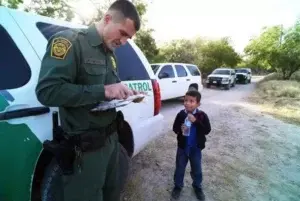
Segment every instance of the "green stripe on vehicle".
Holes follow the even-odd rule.
[[[39,155],[42,148],[42,144],[26,124],[22,124],[14,125],[8,123],[4,121],[0,121],[0,155],[1,163],[0,161],[1,168],[0,191],[0,200],[11,201],[29,201],[31,192],[31,184],[37,159]],[[0,112],[4,110],[9,105],[7,101],[0,95]]]
[[[152,91],[151,82],[147,81],[126,81],[128,82],[123,83],[131,89],[139,91],[144,91],[144,92],[148,91]]]

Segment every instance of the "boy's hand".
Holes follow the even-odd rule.
[[[190,122],[191,121],[193,124],[196,120],[196,119],[194,115],[192,114],[188,114],[188,118]]]
[[[181,127],[182,133],[186,133],[185,132],[187,129],[186,125],[183,124]]]

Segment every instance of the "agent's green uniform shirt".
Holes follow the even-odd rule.
[[[80,29],[76,30],[72,29],[61,32],[53,36],[49,41],[45,55],[42,62],[38,84],[36,88],[36,93],[39,100],[42,104],[49,106],[60,107],[60,116],[63,129],[67,132],[74,133],[90,129],[104,127],[111,123],[116,118],[116,109],[103,112],[93,113],[89,111],[98,103],[105,100],[104,85],[112,84],[120,81],[115,71],[115,61],[115,57],[113,53],[105,48],[103,42],[96,29],[95,24],[86,29]]]

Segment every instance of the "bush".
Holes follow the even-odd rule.
[[[270,81],[265,81],[259,84],[261,85],[258,86],[259,90],[259,91],[263,97],[270,97],[283,98],[281,97],[290,98],[300,98],[300,83],[296,81],[290,81],[268,80]]]
[[[299,82],[300,82],[300,71],[295,72],[291,77],[291,80],[295,80]]]

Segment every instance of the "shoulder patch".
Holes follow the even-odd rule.
[[[62,59],[63,60],[67,54],[69,50],[72,45],[72,43],[67,39],[62,37],[58,37],[53,39],[51,47],[51,57],[58,59]]]

